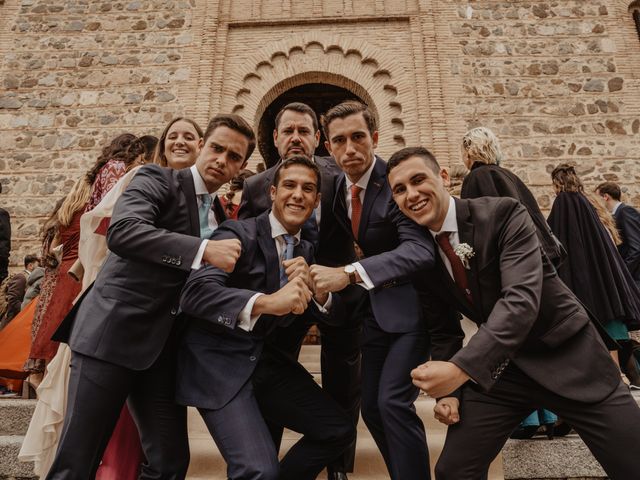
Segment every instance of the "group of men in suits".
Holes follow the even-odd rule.
[[[438,399],[435,416],[451,426],[436,472],[438,479],[480,479],[510,433],[531,409],[542,405],[553,409],[575,426],[613,479],[633,478],[635,458],[616,446],[640,441],[640,411],[620,382],[616,369],[584,309],[559,279],[541,249],[531,219],[518,201],[507,199],[453,200],[446,191],[448,175],[425,148],[403,149],[386,162],[375,155],[378,137],[375,115],[361,102],[346,101],[330,109],[320,120],[331,159],[313,156],[320,139],[320,125],[313,110],[300,102],[287,105],[277,115],[274,142],[282,159],[274,167],[246,181],[238,222],[226,221],[214,192],[244,167],[256,144],[251,126],[235,115],[219,115],[210,121],[197,162],[190,170],[174,171],[152,165],[141,168],[117,204],[108,233],[109,256],[95,282],[62,325],[57,338],[68,342],[73,353],[68,405],[61,442],[48,479],[92,478],[125,400],[138,426],[146,459],[140,479],[184,479],[189,460],[185,405],[196,406],[226,461],[229,479],[314,479],[326,465],[331,480],[344,480],[352,469],[359,408],[394,480],[431,478],[424,427],[413,406],[420,388]],[[322,389],[295,359],[308,327],[315,322],[322,331]],[[284,426],[302,433],[302,438],[278,461],[279,444]],[[479,331],[464,349],[458,311],[479,324]]]

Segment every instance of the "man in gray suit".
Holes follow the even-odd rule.
[[[435,470],[438,479],[475,480],[486,474],[489,466],[519,422],[537,407],[548,408],[573,425],[612,480],[627,480],[638,476],[637,455],[627,446],[640,444],[640,410],[624,384],[592,320],[574,295],[559,278],[540,246],[533,223],[525,208],[514,199],[487,197],[469,200],[452,199],[447,192],[448,174],[427,149],[417,147],[400,150],[391,157],[388,164],[389,180],[395,201],[404,213],[429,231],[438,249],[436,271],[425,272],[437,296],[478,324],[479,330],[463,349],[459,343],[441,344],[439,337],[432,337],[434,351],[431,360],[417,367],[412,373],[414,383],[438,401],[435,408],[436,418],[450,426],[445,445]],[[433,308],[432,315],[449,324],[454,323]]]
[[[203,138],[204,145],[193,168],[177,171],[152,165],[142,167],[116,204],[107,237],[110,254],[92,286],[64,321],[54,339],[69,343],[72,353],[67,412],[56,457],[47,478],[86,480],[94,476],[125,400],[138,427],[146,460],[139,479],[181,479],[185,477],[189,461],[189,456],[185,408],[175,403],[176,342],[180,325],[177,317],[180,291],[190,272],[204,263],[214,265],[225,271],[231,271],[240,252],[239,241],[232,239],[216,241],[208,240],[213,229],[224,220],[224,214],[215,194],[219,187],[230,180],[245,164],[255,145],[255,136],[250,126],[237,115],[219,115],[211,120]]]

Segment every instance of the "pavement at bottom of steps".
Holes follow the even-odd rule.
[[[225,479],[226,465],[208,432],[201,418],[195,409],[189,409],[189,432],[191,452],[191,461],[187,480],[220,480]],[[375,444],[361,419],[358,428],[357,448],[355,466],[355,472],[349,475],[349,480],[388,480],[389,476],[381,456]],[[446,427],[435,420],[432,412],[435,401],[421,394],[416,403],[416,408],[425,425],[432,469],[442,449],[446,432]],[[502,461],[500,455],[491,466],[488,480],[503,480]],[[285,431],[281,452],[286,452],[300,437],[296,432]],[[325,479],[327,474],[323,473],[317,478]]]

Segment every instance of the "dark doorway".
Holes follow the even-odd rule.
[[[318,118],[329,109],[339,103],[346,100],[354,100],[363,101],[359,97],[348,90],[334,85],[317,83],[309,83],[291,89],[278,96],[266,109],[259,123],[258,136],[258,147],[268,169],[280,159],[273,143],[273,131],[275,127],[275,117],[281,108],[292,102],[302,102],[307,104],[315,111]],[[316,150],[316,155],[325,156],[329,153],[324,146],[325,138],[321,131],[320,144]]]

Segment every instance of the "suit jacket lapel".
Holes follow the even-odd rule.
[[[221,203],[218,196],[215,196],[212,209],[213,208],[216,218],[218,222],[218,225],[222,224],[227,218],[224,208]]]
[[[344,172],[335,178],[335,188],[333,202],[333,211],[338,224],[351,236],[353,236],[347,210],[345,196],[346,181]]]
[[[372,207],[385,182],[386,170],[385,163],[377,157],[373,158],[375,163],[365,192],[365,196],[363,204],[362,213],[358,231],[358,237],[360,238],[367,228]]]
[[[271,227],[267,211],[256,218],[258,239],[258,244],[265,258],[266,284],[267,293],[272,293],[276,291],[280,288],[280,260],[278,257],[275,241],[272,237]]]
[[[177,173],[179,184],[185,196],[190,224],[190,235],[200,237],[200,224],[198,210],[198,206],[195,192],[195,188],[193,178],[190,169],[179,170]]]
[[[470,218],[470,213],[467,200],[454,199],[456,207],[456,214],[458,229],[459,240],[460,244],[465,243],[474,248],[474,227]],[[474,303],[470,307],[480,313],[481,309],[481,293],[478,281],[478,271],[477,258],[475,255],[468,259],[470,269],[465,268],[469,288],[471,292]],[[465,298],[466,303],[468,303]]]

